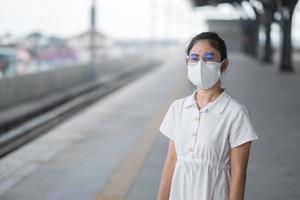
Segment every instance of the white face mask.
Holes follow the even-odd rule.
[[[205,63],[201,58],[198,63],[195,65],[188,65],[188,77],[191,82],[198,88],[204,89],[208,89],[213,87],[221,77],[221,71],[220,69],[222,65],[223,61],[220,63],[215,62],[211,63]]]

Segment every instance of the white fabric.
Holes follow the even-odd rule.
[[[159,130],[170,139],[175,141],[175,147],[177,156],[177,160],[172,180],[170,195],[169,200],[229,200],[230,159],[230,149],[249,141],[259,139],[253,127],[250,114],[246,106],[235,100],[225,89],[215,100],[199,110],[196,103],[195,98],[196,90],[189,96],[173,101],[164,117]]]

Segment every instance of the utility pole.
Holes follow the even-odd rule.
[[[94,80],[96,77],[96,46],[95,42],[96,38],[96,3],[95,1],[97,0],[92,0],[92,4],[90,12],[90,49],[90,76],[91,80]]]
[[[151,55],[151,57],[155,57],[156,55],[156,28],[157,28],[156,24],[157,20],[156,16],[157,8],[157,1],[155,0],[150,0],[150,29],[149,46],[149,55]]]

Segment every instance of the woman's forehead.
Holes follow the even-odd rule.
[[[218,56],[221,54],[213,47],[212,47],[210,43],[206,40],[200,40],[196,42],[193,46],[190,52],[190,54],[197,54],[201,55],[206,54],[216,55]]]

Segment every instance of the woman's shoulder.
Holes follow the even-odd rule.
[[[231,113],[235,113],[235,114],[241,111],[242,110],[248,110],[247,106],[239,100],[237,99],[231,95],[230,101],[229,101],[228,105],[228,109]]]
[[[189,96],[184,96],[173,100],[171,101],[170,106],[171,107],[176,110],[178,110],[184,107],[187,103],[187,102],[191,95],[187,95]]]
[[[179,98],[172,100],[172,101],[170,105],[171,106],[174,108],[178,108],[182,106],[184,103],[184,101],[185,97],[181,97],[183,98]]]

